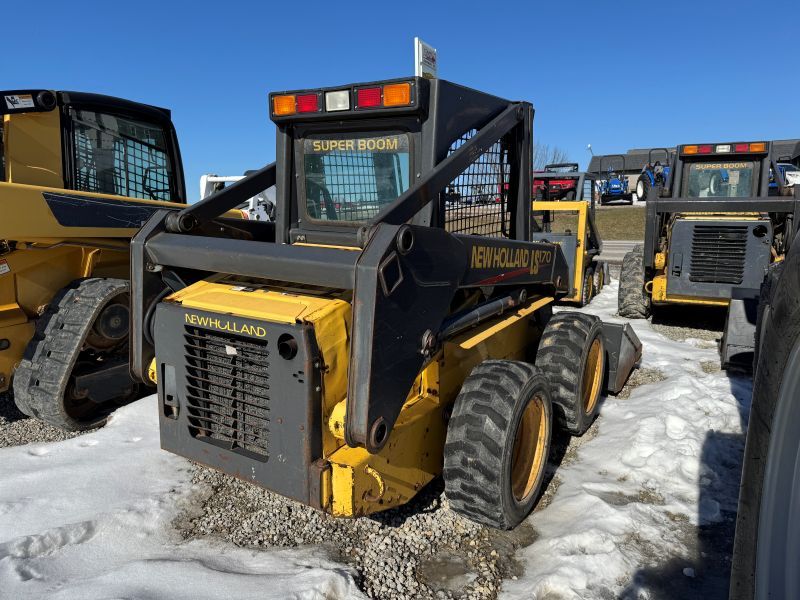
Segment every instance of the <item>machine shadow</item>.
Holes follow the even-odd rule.
[[[0,419],[2,419],[9,423],[30,418],[24,414],[19,410],[14,402],[12,395],[9,393],[0,393]]]
[[[638,569],[619,597],[625,600],[632,600],[644,597],[655,600],[681,598],[701,598],[705,600],[728,599],[728,593],[737,504],[747,423],[749,416],[753,380],[748,376],[728,374],[731,392],[736,399],[743,433],[724,433],[711,430],[707,432],[702,447],[700,460],[697,526],[680,519],[674,521],[677,537],[682,538],[688,552],[679,556],[651,557],[654,563]]]

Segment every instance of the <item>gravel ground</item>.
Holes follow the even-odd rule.
[[[35,443],[59,441],[75,437],[87,432],[66,432],[46,424],[36,419],[29,418],[18,410],[10,394],[0,394],[0,447],[16,446],[28,443]]]
[[[333,558],[352,564],[360,574],[360,588],[371,597],[384,599],[439,598],[494,599],[504,578],[516,579],[522,570],[513,557],[518,549],[534,542],[537,536],[535,529],[527,523],[510,532],[500,532],[471,522],[449,510],[441,480],[437,479],[408,505],[369,517],[351,520],[335,518],[242,481],[196,464],[192,481],[197,485],[195,498],[174,524],[185,539],[212,536],[246,547],[291,547],[312,544],[325,546]],[[541,510],[549,504],[560,483],[555,473],[557,466],[575,461],[579,447],[597,435],[598,426],[596,422],[583,437],[577,439],[561,433],[554,435],[545,489],[535,510]]]
[[[512,532],[499,533],[462,518],[448,509],[440,481],[436,481],[408,505],[369,518],[337,519],[234,478],[197,466],[193,478],[198,487],[196,501],[175,524],[185,538],[215,536],[245,547],[320,545],[328,549],[332,557],[354,565],[360,574],[360,587],[370,596],[376,598],[494,598],[504,577],[513,577],[522,572],[512,557],[520,546],[532,543],[536,534],[529,525]]]

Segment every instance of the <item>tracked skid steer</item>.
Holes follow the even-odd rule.
[[[605,324],[589,314],[550,311],[553,302],[571,291],[568,266],[558,245],[531,240],[531,150],[533,109],[527,102],[512,102],[441,80],[412,78],[270,94],[271,117],[277,127],[277,161],[181,212],[157,212],[131,243],[132,370],[140,380],[156,380],[162,448],[338,516],[367,515],[406,503],[436,476],[443,475],[451,508],[470,518],[498,528],[513,528],[530,512],[540,493],[554,425],[582,435],[599,411],[604,390],[618,392],[641,353],[641,345],[627,326]],[[274,184],[276,188],[277,220],[232,222],[219,215]],[[499,190],[488,202],[486,190]]]
[[[13,390],[14,401],[21,411],[65,430],[80,430],[100,425],[112,409],[140,396],[142,385],[130,378],[128,362],[129,306],[129,240],[157,208],[182,208],[185,204],[185,190],[177,139],[168,110],[102,95],[44,90],[0,91],[0,394]]]

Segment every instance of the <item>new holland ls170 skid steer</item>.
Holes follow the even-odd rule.
[[[338,516],[365,515],[403,504],[442,472],[451,506],[469,517],[496,527],[511,528],[530,512],[541,487],[554,422],[580,436],[600,410],[602,388],[617,392],[640,355],[641,345],[627,326],[605,324],[589,314],[551,313],[551,304],[571,289],[567,265],[558,245],[530,240],[532,107],[438,80],[412,78],[270,95],[271,116],[277,127],[277,162],[182,211],[156,213],[132,241],[132,370],[140,379],[157,379],[162,447]],[[236,229],[218,215],[275,183],[278,215],[275,222],[245,221]],[[499,202],[470,202],[488,189],[501,190]]]
[[[69,431],[98,426],[113,407],[136,397],[140,386],[130,378],[128,363],[128,307],[129,239],[157,208],[170,206],[168,200],[184,203],[185,190],[177,139],[168,110],[101,95],[43,90],[0,91],[0,356],[0,394],[13,385],[14,400],[22,412]]]
[[[621,270],[618,303],[620,316],[631,318],[647,318],[653,307],[675,305],[724,307],[728,311],[721,347],[722,368],[750,369],[753,360],[758,299],[761,286],[772,266],[782,261],[797,231],[800,220],[800,194],[786,184],[775,162],[769,142],[731,142],[725,143],[684,145],[679,147],[665,188],[652,188],[647,199],[644,245],[637,247],[624,257]],[[774,173],[777,196],[770,196],[770,173]]]

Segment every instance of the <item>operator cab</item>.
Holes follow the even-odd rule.
[[[103,95],[74,92],[42,90],[0,91],[0,114],[2,121],[0,140],[0,182],[18,183],[160,201],[186,202],[186,197],[178,143],[169,110]]]
[[[441,127],[442,137],[428,140],[423,123],[437,116],[426,113],[474,100],[476,92],[455,84],[411,78],[329,88],[272,93],[270,97],[271,117],[279,129],[279,149],[276,163],[277,211],[277,232],[279,242],[331,245],[358,247],[363,241],[365,228],[379,219],[382,213],[436,165],[463,145],[476,130],[464,133],[460,124],[448,121]],[[491,145],[469,172],[458,177],[438,193],[438,201],[426,203],[408,222],[415,225],[442,227],[451,232],[514,237],[513,206],[509,199],[510,162],[505,139]],[[481,101],[486,121],[504,106],[500,100],[482,94]],[[438,95],[438,102],[427,100]]]
[[[419,84],[415,79],[326,89],[274,93],[270,95],[271,117],[280,130],[285,133],[285,167],[294,164],[297,176],[277,187],[278,219],[289,218],[289,237],[288,242],[331,243],[356,247],[358,231],[407,190],[412,183],[412,172],[419,173],[419,159],[412,151],[419,142]]]
[[[681,146],[680,150],[682,173],[676,174],[680,184],[675,196],[689,198],[705,198],[709,197],[740,198],[767,196],[769,183],[769,145],[765,142],[754,142],[750,143],[697,144]]]

